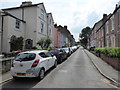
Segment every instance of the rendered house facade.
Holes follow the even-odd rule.
[[[4,12],[8,12],[9,14],[13,16],[13,17],[8,16],[10,15],[5,15],[4,18],[3,23],[4,21],[3,26],[3,37],[4,35],[2,45],[3,47],[1,51],[4,52],[9,52],[10,50],[10,45],[9,43],[11,38],[15,36],[16,37],[20,37],[20,36],[24,38],[24,46],[23,48],[27,49],[31,49],[32,47],[37,45],[37,43],[41,38],[45,37],[50,36],[50,38],[52,38],[54,23],[53,18],[51,13],[46,13],[46,11],[43,3],[33,4],[31,3],[33,2],[28,1],[26,2],[22,2],[22,4],[18,7],[14,7],[10,8],[2,9]]]
[[[72,36],[70,32],[67,28],[67,26],[62,27],[61,25],[57,26],[55,23],[54,30],[54,34],[53,39],[54,37],[53,42],[54,40],[54,45],[53,46],[61,48],[62,47],[67,47],[74,46],[75,42],[75,40],[73,36],[73,34]]]
[[[0,10],[0,54],[1,52],[1,46],[2,42],[1,42],[2,30],[2,17],[1,13],[2,15],[2,10]]]

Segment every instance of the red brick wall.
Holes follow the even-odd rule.
[[[102,59],[103,60],[109,64],[113,67],[118,70],[120,70],[120,62],[119,58],[108,57],[108,56],[101,54],[101,56],[100,56]]]

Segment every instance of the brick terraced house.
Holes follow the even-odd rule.
[[[112,14],[106,15],[108,14],[103,14],[103,18],[101,20],[94,24],[94,27],[92,29],[91,35],[89,36],[88,41],[88,46],[89,48],[94,47],[98,48],[101,47],[120,47],[120,1],[116,6],[116,7]]]

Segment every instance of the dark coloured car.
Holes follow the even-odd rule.
[[[64,49],[60,48],[58,49],[50,50],[51,53],[55,55],[58,60],[58,64],[59,63],[63,62],[63,60],[67,59],[67,54]]]

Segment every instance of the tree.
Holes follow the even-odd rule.
[[[91,28],[89,27],[85,27],[87,28],[83,28],[79,36],[81,45],[83,45],[85,48],[87,46],[88,40],[88,36],[89,36],[91,32]]]
[[[44,45],[45,41],[43,37],[41,40],[39,40],[37,44],[41,46],[42,50],[44,47]]]
[[[23,37],[16,37],[18,38],[15,37],[13,38],[11,38],[10,43],[10,48],[11,50],[9,51],[15,51],[20,49],[21,51],[23,48]]]
[[[48,48],[52,42],[50,38],[48,36],[45,40],[44,48]]]
[[[48,48],[52,42],[50,38],[48,36],[47,38],[43,38],[40,40],[39,40],[37,44],[39,44],[40,45],[42,49]]]

